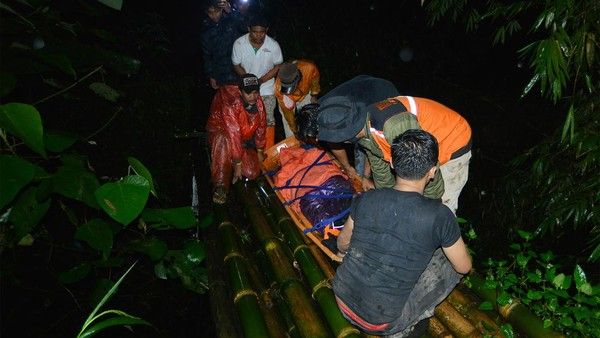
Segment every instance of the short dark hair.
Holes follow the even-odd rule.
[[[297,132],[296,137],[300,140],[306,143],[312,143],[316,140],[318,133],[318,123],[319,103],[311,103],[303,106],[301,110],[297,112],[295,116],[297,127]]]
[[[260,26],[261,27],[267,28],[269,27],[267,19],[261,14],[263,13],[256,13],[252,15],[251,15],[248,21],[248,27]]]
[[[391,147],[392,157],[392,161],[396,175],[402,179],[413,180],[418,180],[423,178],[432,167],[436,166],[438,159],[438,143],[434,136],[423,130],[411,129],[406,131],[394,139]]]

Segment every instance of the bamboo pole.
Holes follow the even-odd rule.
[[[239,317],[231,305],[231,296],[227,287],[226,277],[224,273],[222,261],[223,255],[218,246],[216,233],[217,231],[215,221],[211,226],[203,232],[203,236],[207,251],[207,265],[209,281],[209,298],[212,317],[215,323],[215,330],[218,338],[240,338]]]
[[[252,182],[249,182],[245,185],[241,183],[234,185],[236,194],[240,199],[251,223],[254,234],[259,241],[269,261],[276,280],[280,288],[281,293],[288,304],[293,316],[295,322],[302,336],[314,338],[323,337],[330,337],[331,334],[320,318],[314,304],[306,292],[284,250],[270,228],[266,219],[260,208],[256,195],[251,191]]]
[[[446,300],[448,302],[472,323],[476,326],[479,331],[487,336],[496,337],[503,337],[502,332],[501,334],[498,324],[485,313],[478,308],[478,302],[463,292],[458,287],[451,292]]]
[[[224,256],[224,264],[228,272],[229,282],[233,293],[234,303],[238,313],[244,335],[247,338],[255,337],[260,338],[269,337],[269,331],[263,318],[257,294],[253,289],[250,281],[245,260],[240,253],[236,232],[232,223],[228,221],[227,212],[221,209],[217,209],[215,213],[220,223],[218,227],[219,238],[223,248]]]
[[[358,337],[361,333],[355,328],[344,318],[339,309],[329,282],[330,278],[333,274],[330,265],[326,276],[317,260],[313,256],[310,249],[306,244],[303,236],[299,233],[297,228],[288,215],[283,206],[270,187],[263,181],[259,181],[260,188],[258,191],[267,195],[269,202],[270,200],[269,208],[275,215],[286,242],[292,251],[295,259],[312,289],[313,298],[316,300],[323,312],[329,325],[336,337]]]
[[[445,301],[438,305],[435,309],[435,317],[441,321],[452,333],[455,336],[461,338],[469,338],[482,337],[481,333],[451,305]]]
[[[428,334],[433,338],[452,338],[453,336],[451,332],[445,327],[441,321],[434,316],[430,318],[428,330]]]
[[[499,307],[498,311],[503,318],[511,323],[520,331],[530,338],[553,338],[564,337],[564,335],[543,327],[543,322],[536,316],[532,313],[522,304],[514,300],[512,303]],[[484,285],[485,280],[480,275],[473,271],[468,275],[472,284],[472,288],[475,293],[483,299],[497,305],[497,293],[495,289],[494,290],[486,289]]]

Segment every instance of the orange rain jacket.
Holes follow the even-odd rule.
[[[283,95],[281,92],[281,80],[277,77],[274,86],[275,94],[278,104],[292,131],[296,133],[295,113],[296,103],[302,101],[308,94],[317,95],[320,93],[320,74],[318,69],[314,62],[304,59],[300,59],[295,61],[298,69],[302,76],[301,80],[293,93],[287,96],[292,100],[292,105],[288,106],[285,104]]]
[[[266,116],[263,100],[259,97],[257,104],[258,113],[250,113],[246,111],[240,91],[236,85],[227,85],[219,88],[215,94],[210,109],[210,114],[206,127],[209,135],[209,143],[211,147],[211,174],[214,184],[228,186],[231,181],[233,163],[242,162],[242,173],[245,177],[254,178],[261,174],[255,148],[262,149],[265,145]],[[253,143],[255,147],[244,146],[245,143]]]

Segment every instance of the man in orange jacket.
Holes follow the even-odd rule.
[[[317,103],[317,96],[320,92],[320,73],[314,62],[303,59],[291,61],[281,65],[274,85],[275,95],[277,99],[279,110],[281,114],[286,138],[291,136],[297,132],[295,117],[296,112],[309,103]]]
[[[458,197],[468,178],[468,168],[471,155],[471,129],[467,121],[455,111],[433,100],[408,96],[397,96],[366,107],[357,104],[352,97],[337,96],[319,102],[317,122],[318,127],[317,140],[336,143],[355,141],[366,151],[374,181],[363,179],[363,186],[370,188],[393,187],[395,180],[390,167],[391,156],[390,145],[395,137],[410,129],[421,129],[433,134],[439,144],[439,162],[441,175],[437,175],[426,187],[424,193],[426,197],[439,198],[455,213],[458,206]]]
[[[260,175],[260,164],[263,160],[263,152],[265,144],[266,115],[264,105],[259,93],[260,84],[258,78],[252,74],[246,74],[241,77],[239,86],[231,85],[222,86],[217,91],[211,104],[210,113],[206,127],[211,154],[211,177],[214,188],[213,202],[220,204],[225,204],[230,183],[234,183],[243,176],[253,179]]]

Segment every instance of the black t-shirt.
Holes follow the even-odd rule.
[[[336,295],[351,309],[362,318],[372,324],[388,323],[399,317],[409,294],[429,262],[435,250],[440,247],[450,247],[460,238],[460,229],[452,212],[438,201],[424,197],[420,194],[412,192],[403,192],[387,188],[368,191],[356,197],[352,204],[351,215],[354,221],[354,227],[349,250],[342,263],[338,268],[333,283],[333,289]]]

